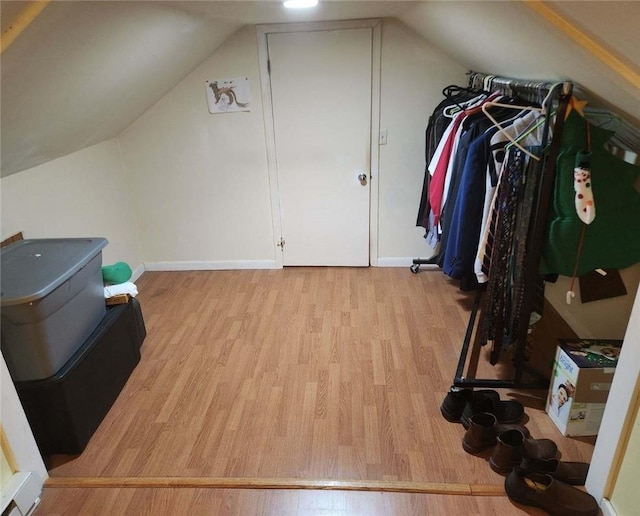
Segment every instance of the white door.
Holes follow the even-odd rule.
[[[369,266],[369,240],[372,31],[369,27],[356,29],[267,34],[278,183],[283,244],[283,265]]]

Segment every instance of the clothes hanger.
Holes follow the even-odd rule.
[[[545,111],[549,111],[550,109],[553,97],[557,89],[564,88],[565,83],[561,82],[557,82],[552,84],[549,88],[547,93],[543,100],[539,103]],[[541,82],[540,87],[545,86],[545,84]],[[541,92],[541,89],[538,90]]]
[[[477,104],[486,98],[488,96],[484,93],[483,93],[473,98],[450,106],[443,108],[442,115],[448,118],[453,118],[456,114]]]
[[[497,77],[494,75],[486,75],[483,81],[483,88],[485,91],[489,91],[493,90],[493,80]]]
[[[451,99],[464,93],[475,94],[481,92],[475,88],[463,87],[458,85],[452,84],[445,87],[442,92],[443,96],[447,97],[447,98]]]
[[[534,111],[538,112],[542,115],[546,115],[543,108],[539,108],[532,106],[522,106],[491,101],[487,101],[480,106],[482,111],[500,132],[505,135],[510,142],[526,154],[540,162],[540,158],[526,149],[517,142],[516,139],[506,132],[504,127],[489,113],[488,108],[491,107],[501,107],[509,109],[517,109],[523,111]]]
[[[546,117],[541,115],[524,131],[515,138],[515,142],[519,142],[528,136],[532,133],[538,128],[545,123]],[[509,142],[505,147],[505,152],[509,149],[514,146],[514,142]],[[555,111],[551,114],[552,118],[555,114]]]

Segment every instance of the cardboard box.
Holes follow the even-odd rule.
[[[546,411],[564,436],[588,436],[597,435],[622,345],[622,340],[582,339],[561,340],[556,353],[553,375],[546,405]]]

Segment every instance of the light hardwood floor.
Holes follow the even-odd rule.
[[[502,493],[503,478],[488,467],[488,457],[465,454],[460,443],[465,429],[442,418],[439,408],[453,377],[473,298],[437,270],[411,274],[407,268],[288,268],[268,271],[228,271],[146,272],[137,282],[148,335],[142,347],[142,359],[113,407],[80,456],[50,458],[50,484],[45,490],[39,514],[180,514],[177,504],[193,504],[191,514],[314,514],[328,503],[339,514],[459,514],[520,513]],[[88,477],[102,480],[157,478],[160,482],[181,477],[200,479],[231,479],[237,486],[250,487],[244,479],[287,479],[364,482],[373,481],[424,484],[421,494],[320,491],[223,489],[193,486],[159,488],[106,486],[98,488],[54,487],[66,481]],[[500,391],[503,399],[517,398],[524,402],[531,436],[550,438],[557,442],[563,460],[590,461],[594,439],[564,439],[544,413],[545,391]],[[471,493],[474,486],[490,486],[483,496],[437,494],[439,485],[461,486]],[[502,374],[481,360],[483,375]],[[367,513],[368,504],[379,509]]]

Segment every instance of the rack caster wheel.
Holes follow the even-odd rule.
[[[418,273],[420,270],[420,265],[416,264],[414,264],[410,266],[410,269],[413,274],[418,274]]]

